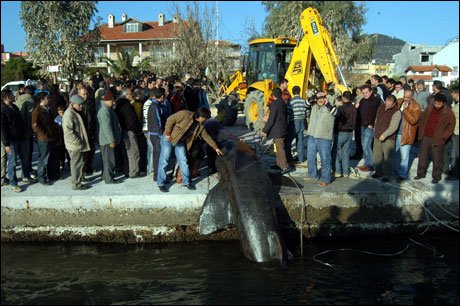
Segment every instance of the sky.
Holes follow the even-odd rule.
[[[402,39],[410,43],[422,43],[428,45],[444,45],[451,39],[458,35],[459,23],[459,1],[364,1],[368,10],[366,14],[367,23],[363,27],[363,32],[368,34],[379,33]],[[260,1],[217,1],[219,14],[219,38],[245,45],[245,29],[249,23],[253,23],[260,34],[267,13]],[[158,13],[164,13],[167,20],[171,20],[173,12],[172,7],[172,1],[99,1],[97,5],[98,11],[97,15],[102,17],[102,23],[107,22],[108,14],[114,14],[116,23],[122,20],[120,16],[124,13],[141,21],[158,21]],[[19,15],[20,7],[20,1],[1,1],[1,42],[7,52],[25,51],[25,33],[22,27]],[[215,9],[216,1],[198,1]],[[185,2],[179,2],[183,8]]]

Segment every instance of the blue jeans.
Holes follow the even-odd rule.
[[[372,145],[374,134],[374,129],[373,129],[366,127],[361,127],[361,140],[363,149],[364,165],[370,168],[372,168],[374,164],[373,161],[373,156]]]
[[[166,140],[165,136],[161,136],[161,148],[159,160],[157,179],[157,186],[160,187],[165,185],[166,179],[166,170],[168,166],[168,162],[170,158],[173,148],[181,171],[182,177],[182,185],[185,186],[190,184],[190,174],[186,154],[186,149],[185,142],[180,142],[175,146],[173,146],[171,141]]]
[[[37,171],[38,177],[39,182],[43,182],[47,181],[48,177],[47,169],[48,165],[48,161],[50,156],[51,148],[52,143],[51,143],[47,141],[37,141],[38,145],[39,155],[38,167]]]
[[[145,132],[143,133],[147,141],[147,174],[151,174],[153,171],[153,147],[152,143],[150,139],[150,134],[147,132]]]
[[[405,145],[401,145],[401,134],[396,135],[395,154],[393,160],[393,164],[392,175],[395,177],[399,176],[407,180],[410,167],[409,169],[409,164],[411,148],[410,144]]]
[[[303,162],[305,161],[304,150],[304,138],[305,120],[294,120],[295,130],[296,148],[297,152],[297,156],[299,160],[299,162]]]
[[[339,132],[338,137],[337,135],[336,150],[337,150],[336,157],[335,172],[340,174],[341,172],[345,176],[349,176],[350,162],[350,145],[352,141],[353,136],[353,132]]]
[[[313,137],[308,135],[308,148],[307,152],[308,164],[308,176],[313,179],[317,179],[317,165],[316,158],[318,152],[321,160],[321,181],[327,183],[331,183],[331,154],[332,140],[327,140]]]
[[[18,156],[21,160],[22,176],[24,178],[30,178],[30,173],[29,162],[28,139],[25,138],[18,141],[11,141],[10,144],[11,151],[8,157],[8,177],[11,186],[18,186],[18,180],[16,174],[16,167],[18,160]]]

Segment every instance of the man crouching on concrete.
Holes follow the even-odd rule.
[[[190,150],[193,143],[198,137],[202,137],[210,147],[211,146],[219,156],[223,154],[211,137],[206,131],[203,123],[210,118],[211,114],[209,110],[204,108],[199,108],[194,112],[183,110],[173,114],[167,119],[164,132],[161,141],[161,148],[159,160],[157,181],[157,185],[162,192],[168,192],[165,184],[167,183],[166,176],[166,170],[168,166],[168,162],[173,148],[182,174],[182,185],[191,190],[197,189],[190,184],[190,175],[186,155],[186,151]]]

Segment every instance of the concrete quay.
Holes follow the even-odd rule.
[[[1,242],[14,241],[83,241],[131,243],[237,239],[236,229],[231,227],[218,233],[203,236],[198,233],[198,218],[203,204],[209,191],[218,183],[219,173],[209,176],[204,162],[200,171],[201,176],[193,182],[198,189],[192,191],[174,184],[170,186],[169,193],[161,193],[150,176],[136,179],[122,179],[123,183],[116,185],[107,185],[100,181],[100,155],[96,152],[96,172],[91,176],[90,189],[82,191],[71,190],[68,168],[64,171],[62,179],[49,186],[19,183],[24,192],[14,193],[9,186],[1,186]],[[412,180],[399,184],[394,181],[386,183],[370,178],[338,178],[325,188],[318,187],[317,181],[306,180],[307,168],[299,168],[287,175],[271,173],[269,167],[275,160],[274,154],[265,154],[259,160],[267,170],[279,197],[273,200],[283,233],[297,237],[300,229],[304,237],[380,235],[421,233],[428,225],[431,231],[458,231],[459,199],[458,181],[443,181],[432,185],[429,168],[427,178],[417,181]],[[244,127],[244,117],[239,117],[236,125],[227,129],[249,142],[253,142],[253,134]],[[412,167],[411,177],[415,176],[417,158]],[[355,160],[354,167],[359,164]]]

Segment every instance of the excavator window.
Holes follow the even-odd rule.
[[[248,85],[258,81],[262,81],[266,79],[270,79],[277,84],[284,78],[288,67],[292,58],[293,50],[295,46],[293,45],[276,45],[273,43],[259,43],[250,46],[248,67],[247,68],[247,77]]]

